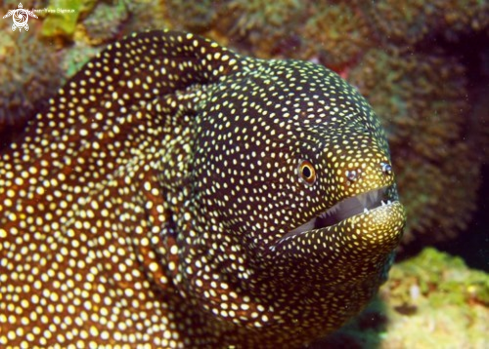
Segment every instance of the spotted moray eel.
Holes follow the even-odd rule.
[[[244,57],[190,33],[154,31],[135,34],[111,45],[70,80],[32,121],[23,135],[0,156],[0,347],[87,347],[236,348],[299,347],[331,332],[362,309],[384,280],[405,221],[404,209],[398,200],[386,137],[372,109],[356,90],[330,70],[309,62],[286,60],[263,60]]]

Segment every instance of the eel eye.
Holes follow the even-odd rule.
[[[316,173],[316,171],[313,165],[307,160],[302,160],[298,168],[298,174],[301,181],[308,185],[313,185],[315,182],[317,178]]]

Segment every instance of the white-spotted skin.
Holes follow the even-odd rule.
[[[397,202],[345,220],[334,226],[284,238],[286,234],[342,200],[379,187],[391,186],[391,197],[397,198],[392,174],[381,169],[391,161],[381,125],[363,98],[337,75],[318,65],[295,61],[265,61],[242,57],[209,41],[186,33],[157,31],[136,34],[110,46],[69,81],[36,117],[24,134],[0,159],[0,346],[5,347],[159,347],[163,348],[228,347],[298,347],[339,327],[368,301],[383,280],[405,220],[403,207]],[[297,169],[305,160],[312,167],[303,174]],[[355,181],[348,181],[349,170],[356,173]]]

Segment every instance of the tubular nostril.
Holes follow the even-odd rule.
[[[391,175],[392,173],[392,167],[391,165],[387,163],[382,162],[380,163],[382,171],[382,172],[387,175]]]

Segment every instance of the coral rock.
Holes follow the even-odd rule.
[[[464,68],[454,59],[436,55],[416,54],[404,54],[395,49],[389,51],[373,49],[369,51],[356,68],[351,71],[349,81],[356,85],[371,103],[383,122],[388,134],[393,160],[396,170],[401,198],[407,207],[408,223],[405,232],[405,242],[409,241],[416,235],[426,241],[441,240],[456,233],[466,227],[474,210],[479,180],[480,163],[476,158],[473,147],[473,134],[469,133],[467,118],[471,110],[466,97],[468,93]]]

